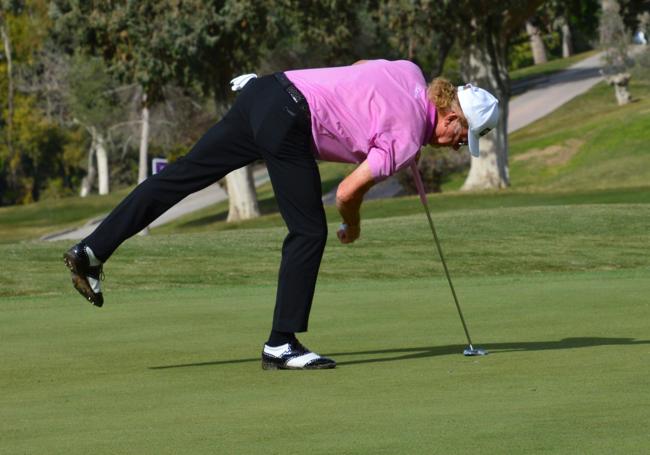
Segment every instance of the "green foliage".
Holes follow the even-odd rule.
[[[646,46],[644,50],[635,56],[635,65],[632,70],[632,74],[634,78],[640,81],[650,82],[650,46]]]
[[[509,50],[509,69],[512,71],[532,66],[534,65],[531,46],[527,35],[523,31],[518,38],[514,40]],[[561,36],[557,31],[544,34],[543,39],[549,62],[561,58]]]
[[[531,46],[526,34],[523,30],[515,41],[511,46],[509,52],[509,70],[511,71],[527,67],[533,66],[534,64],[532,53]]]
[[[46,16],[48,3],[43,0],[36,0],[32,2],[8,1],[0,4],[0,26],[3,36],[0,91],[0,102],[2,106],[0,128],[3,139],[0,145],[0,205],[11,203],[27,203],[37,198],[49,175],[56,172],[58,166],[57,159],[62,142],[61,133],[51,119],[44,117],[37,105],[38,96],[30,94],[21,95],[16,91],[18,76],[21,72],[29,72],[37,63],[49,26]],[[5,54],[5,44],[11,52],[12,74],[8,74],[9,68],[9,60]]]
[[[43,87],[30,87],[40,101],[32,105],[35,121],[42,117],[61,130],[39,142],[51,145],[48,152],[35,152],[34,143],[21,135],[21,148],[15,157],[0,149],[0,187],[4,203],[25,199],[26,188],[50,188],[49,194],[65,194],[79,182],[89,141],[78,128],[70,125],[71,117],[86,125],[107,128],[117,120],[129,120],[123,108],[128,106],[126,99],[118,99],[115,89],[120,84],[142,85],[150,104],[170,96],[173,90],[185,97],[201,88],[204,99],[193,98],[207,112],[205,116],[186,115],[187,110],[173,108],[163,120],[167,126],[151,147],[158,155],[175,157],[183,153],[204,127],[206,117],[215,115],[204,107],[216,100],[222,109],[233,99],[227,83],[233,76],[248,71],[262,73],[296,67],[350,64],[355,59],[373,57],[414,58],[428,76],[442,74],[461,83],[462,58],[471,44],[481,47],[493,74],[499,74],[498,89],[507,94],[507,62],[517,67],[529,58],[527,42],[516,37],[527,14],[537,13],[545,28],[551,53],[558,43],[554,20],[564,16],[585,42],[593,37],[595,16],[599,8],[599,0],[547,1],[538,9],[539,0],[481,1],[383,0],[306,2],[295,0],[211,0],[119,1],[37,0],[18,5],[8,13],[10,31],[15,44],[14,58],[22,74],[47,73],[49,62],[44,55],[52,49],[72,56],[70,60],[59,59],[67,72],[68,86],[60,90],[66,105],[50,111]],[[125,133],[121,153],[111,155],[111,176],[124,185],[135,167]],[[62,161],[50,167],[51,175],[32,176],[34,159],[39,163],[43,154]],[[622,0],[623,16],[627,18],[638,9],[637,2]],[[26,180],[14,189],[6,189],[13,172]],[[0,102],[6,103],[6,78],[0,78]],[[41,123],[35,130],[46,134]],[[37,198],[40,190],[30,192]]]
[[[601,15],[599,27],[600,33],[600,43],[604,50],[604,54],[603,59],[604,65],[603,72],[608,75],[613,75],[624,72],[633,65],[633,61],[628,54],[629,33],[625,26],[623,19],[620,13],[620,7],[616,0],[607,0],[608,9]]]
[[[38,56],[38,52],[42,47],[49,31],[50,24],[47,18],[48,0],[32,0],[27,2],[15,1],[8,3],[14,3],[13,7],[2,6],[5,9],[4,18],[8,27],[8,33],[11,39],[12,55],[15,64],[34,64]],[[4,54],[4,47],[2,51]]]
[[[329,0],[317,2],[305,2],[294,0],[285,0],[277,3],[280,9],[282,25],[296,40],[312,48],[321,47],[320,51],[324,64],[333,63],[333,58],[338,62],[350,55],[350,46],[359,32],[357,17],[358,2],[351,0]]]
[[[123,109],[118,108],[120,101],[117,95],[118,84],[111,76],[102,58],[88,56],[78,53],[70,59],[67,75],[67,81],[69,88],[66,101],[75,120],[87,126],[91,126],[104,131],[115,122],[123,114]]]
[[[583,52],[588,50],[594,48],[598,38],[598,17],[600,13],[601,4],[601,0],[547,0],[536,10],[536,17],[544,26],[547,31],[553,30],[555,34],[562,23],[566,21],[571,31],[573,46],[575,52]],[[559,36],[550,40],[545,38],[547,48],[550,48],[552,53],[559,57],[561,54],[559,47],[560,45]],[[555,44],[557,40],[557,51]]]
[[[47,175],[63,175],[61,155],[63,150],[64,138],[57,125],[43,116],[41,111],[35,108],[36,100],[32,97],[18,96],[15,100],[14,125],[14,145],[16,149],[21,151],[20,158],[21,169],[25,173],[21,176],[22,190],[18,196],[19,200],[23,203],[28,203],[38,199],[40,191],[46,185]]]
[[[209,28],[215,12],[204,2],[194,1],[153,1],[81,2],[65,0],[52,1],[51,15],[54,21],[54,37],[72,53],[75,49],[82,49],[93,55],[103,58],[112,74],[124,84],[136,83],[143,88],[149,105],[163,99],[163,89],[166,84],[181,80],[187,75],[187,63],[200,53],[200,45],[214,43],[216,31]]]

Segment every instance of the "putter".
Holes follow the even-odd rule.
[[[462,353],[466,356],[480,356],[487,355],[489,351],[479,348],[474,348],[470,336],[465,320],[462,313],[454,287],[451,280],[450,276],[443,254],[429,209],[428,203],[422,180],[415,160],[411,165],[412,172],[419,195],[421,201],[429,223],[433,236],[451,291],[469,345]]]

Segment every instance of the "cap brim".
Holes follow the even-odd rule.
[[[470,130],[468,133],[468,145],[471,155],[475,157],[479,157],[479,134],[475,133]]]

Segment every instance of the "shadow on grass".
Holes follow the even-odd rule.
[[[583,348],[601,346],[626,345],[637,345],[650,344],[650,340],[636,340],[631,338],[574,337],[576,338],[567,338],[557,341],[523,342],[493,343],[481,347],[486,348],[491,355],[513,352],[553,350]],[[461,354],[466,345],[446,345],[438,346],[403,348],[348,352],[340,352],[328,353],[324,355],[338,358],[348,356],[371,356],[370,358],[345,361],[337,361],[338,366],[408,360],[456,354]],[[223,360],[194,363],[148,367],[154,370],[176,368],[225,365],[252,362],[260,362],[260,357],[254,358]]]

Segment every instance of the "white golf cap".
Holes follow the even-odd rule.
[[[497,126],[499,114],[498,100],[490,93],[482,88],[476,87],[470,84],[458,87],[458,96],[461,107],[469,125],[468,138],[468,143],[471,155],[479,157],[479,137],[483,136]]]

